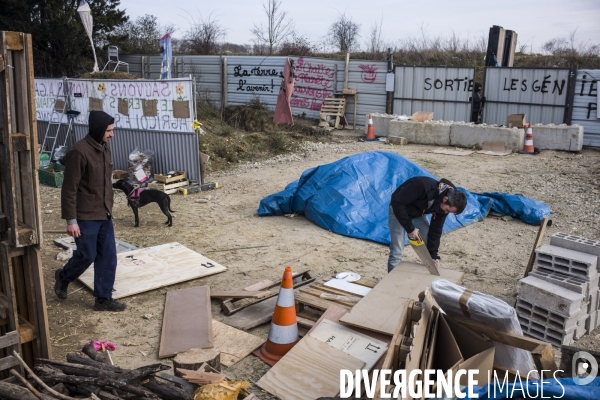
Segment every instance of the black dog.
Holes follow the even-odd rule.
[[[174,212],[170,207],[170,199],[169,195],[161,191],[154,189],[136,189],[125,179],[121,179],[113,184],[113,188],[122,190],[126,194],[128,201],[128,205],[132,208],[135,218],[135,227],[139,226],[138,208],[142,207],[150,203],[155,202],[158,204],[161,210],[168,218],[167,222],[164,223],[171,227],[172,225],[172,216],[169,212]]]

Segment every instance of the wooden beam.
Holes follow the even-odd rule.
[[[20,343],[22,344],[30,342],[36,339],[35,331],[35,327],[30,323],[24,320],[21,320],[18,329],[20,339]]]
[[[6,49],[9,50],[23,50],[24,46],[23,41],[23,34],[18,32],[6,31],[5,34],[5,39]]]
[[[531,271],[532,271],[536,253],[536,249],[540,247],[542,243],[543,238],[547,225],[549,218],[547,215],[542,221],[530,256],[524,275],[524,277],[527,277]]]
[[[5,63],[3,55],[0,54],[0,72],[4,71],[5,67]]]

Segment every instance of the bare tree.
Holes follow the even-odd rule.
[[[369,38],[367,45],[368,51],[373,58],[377,54],[381,52],[382,43],[381,42],[382,25],[383,21],[383,14],[378,26],[375,22],[371,27]]]
[[[294,33],[287,39],[282,43],[278,51],[280,55],[287,56],[291,55],[304,57],[309,56],[313,54],[315,50],[315,46],[310,42],[308,38],[298,35]]]
[[[278,44],[294,33],[293,21],[287,17],[287,12],[280,9],[282,2],[281,0],[266,0],[263,4],[263,9],[267,17],[267,24],[266,26],[262,24],[258,25],[254,24],[254,28],[250,30],[255,36],[255,43],[261,47],[260,45],[266,45],[269,51],[269,55],[273,55],[274,49]]]
[[[217,53],[219,49],[219,43],[226,35],[225,29],[210,14],[205,20],[202,16],[198,22],[194,21],[192,22],[190,27],[186,32],[180,46],[181,52],[205,55]]]
[[[338,48],[340,52],[347,52],[357,47],[360,29],[360,25],[354,21],[344,13],[338,15],[338,19],[330,26],[328,33],[328,43]]]

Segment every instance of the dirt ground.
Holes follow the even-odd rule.
[[[335,161],[346,156],[364,151],[379,150],[396,152],[423,166],[437,176],[447,178],[458,185],[475,192],[496,191],[522,194],[547,203],[552,209],[552,225],[546,231],[544,242],[548,244],[550,235],[560,231],[595,239],[600,238],[600,152],[588,148],[578,153],[543,151],[539,156],[517,155],[494,157],[475,153],[468,156],[450,156],[430,153],[437,147],[416,145],[401,146],[379,143],[362,143],[351,137],[304,143],[301,152],[280,156],[258,163],[244,163],[227,172],[214,173],[207,178],[220,184],[221,189],[188,196],[172,195],[172,208],[177,211],[172,228],[163,225],[166,219],[155,203],[140,210],[140,228],[133,227],[133,215],[122,194],[117,194],[114,212],[116,237],[141,248],[176,241],[228,267],[227,272],[125,298],[129,308],[123,313],[94,313],[92,293],[77,281],[69,286],[69,299],[60,302],[53,293],[54,270],[63,266],[55,257],[60,250],[52,240],[66,235],[44,233],[43,261],[53,358],[63,360],[67,352],[74,351],[91,339],[111,340],[118,346],[112,357],[119,366],[131,368],[156,362],[166,291],[202,285],[221,290],[241,288],[263,279],[280,280],[284,266],[290,265],[296,270],[310,269],[312,276],[324,276],[339,271],[354,271],[366,277],[382,278],[386,273],[388,247],[373,242],[345,237],[322,229],[301,217],[257,217],[257,207],[263,197],[281,190],[308,168]],[[487,218],[483,221],[443,236],[440,250],[443,266],[464,272],[460,284],[514,304],[518,281],[523,275],[538,228],[513,219]],[[41,186],[44,230],[64,229],[64,221],[60,219],[60,189]],[[255,381],[267,370],[266,366],[252,356],[229,368],[230,375]],[[586,349],[600,351],[600,328],[580,340],[576,345]],[[268,331],[268,323],[250,332],[266,338]],[[217,301],[213,301],[213,318],[224,318]],[[416,254],[408,249],[405,260],[417,261]]]

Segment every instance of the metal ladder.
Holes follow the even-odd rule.
[[[62,126],[67,124],[67,130],[65,134],[63,146],[66,146],[72,132],[73,126],[73,117],[69,115],[69,97],[65,94],[60,94],[56,96],[55,104],[50,117],[42,145],[40,149],[40,155],[44,153],[49,155],[49,161],[52,162],[52,157],[56,148],[56,143]],[[67,115],[68,122],[63,122],[64,116]]]

